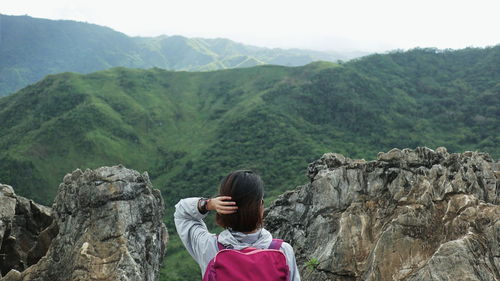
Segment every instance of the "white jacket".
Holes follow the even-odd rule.
[[[201,214],[197,207],[199,198],[187,198],[179,201],[175,206],[176,210],[174,214],[175,223],[177,231],[185,247],[199,265],[203,276],[207,266],[212,258],[213,259],[219,250],[218,248],[217,241],[226,246],[230,245],[235,249],[242,249],[248,247],[267,249],[272,241],[272,236],[270,232],[262,228],[261,230],[254,233],[248,234],[226,230],[222,231],[218,236],[209,232],[203,220],[207,214]],[[285,254],[290,271],[290,281],[300,281],[300,276],[297,267],[293,249],[290,244],[283,242],[281,249]]]

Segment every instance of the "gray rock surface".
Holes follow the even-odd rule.
[[[31,251],[36,244],[40,233],[52,223],[51,212],[50,208],[37,204],[30,200],[15,194],[11,186],[0,184],[0,274],[5,275],[12,269],[22,271],[30,265],[37,262],[45,253],[44,249],[40,248],[40,256],[33,255]]]
[[[122,166],[115,166],[83,171],[78,169],[64,177],[63,183],[59,186],[59,192],[52,207],[54,223],[41,232],[32,252],[41,251],[47,246],[46,240],[50,240],[47,253],[35,264],[21,272],[11,271],[1,280],[25,281],[30,280],[38,281],[47,280],[123,280],[150,281],[158,279],[160,266],[164,256],[169,235],[163,222],[164,203],[158,190],[153,189],[147,173],[141,174],[133,170],[126,169]],[[55,234],[55,238],[49,239]]]
[[[499,177],[500,163],[484,153],[470,152],[450,155],[444,147],[433,150],[426,148],[395,150],[379,154],[376,161],[353,160],[339,154],[329,153],[308,166],[310,183],[283,194],[266,210],[266,227],[276,236],[290,242],[294,247],[302,277],[304,281],[323,280],[365,280],[369,281],[404,280],[408,281],[441,280],[474,280],[489,281],[500,280],[500,196]]]

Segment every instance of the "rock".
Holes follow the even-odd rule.
[[[485,153],[471,152],[460,154],[450,154],[442,146],[435,151],[427,148],[407,149],[394,149],[386,153],[379,153],[378,160],[369,162],[353,160],[330,152],[308,166],[308,175],[312,182],[280,196],[265,212],[266,227],[277,237],[285,239],[294,247],[302,279],[307,281],[326,280],[346,281],[359,280],[375,281],[396,280],[414,281],[435,280],[500,280],[500,188],[498,179],[500,164]]]
[[[35,245],[39,235],[46,227],[52,223],[51,212],[50,208],[37,204],[32,201],[20,196],[16,195],[12,187],[0,184],[0,271],[2,275],[6,275],[11,269],[22,271],[29,266],[28,258],[31,248]],[[46,252],[42,252],[39,257],[32,257],[32,262],[37,262]]]
[[[158,190],[153,189],[147,173],[141,174],[133,170],[126,169],[122,166],[115,166],[83,171],[78,169],[64,177],[53,206],[53,214],[54,222],[40,234],[36,244],[30,251],[30,261],[34,261],[48,248],[47,253],[35,264],[20,273],[16,280],[32,280],[36,281],[47,280],[137,280],[146,281],[158,279],[160,266],[165,253],[168,234],[163,221],[164,203]],[[0,281],[5,281],[6,276]]]
[[[50,226],[43,230],[39,235],[37,240],[35,244],[28,253],[27,260],[27,265],[30,266],[37,263],[47,252],[50,246],[52,241],[57,235],[59,231],[57,223],[53,222]]]
[[[7,275],[3,277],[2,281],[17,281],[21,280],[21,273],[18,271],[14,269],[11,269]]]

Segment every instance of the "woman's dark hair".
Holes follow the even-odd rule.
[[[235,231],[244,232],[251,232],[258,228],[262,227],[263,222],[262,213],[262,204],[264,188],[264,184],[259,175],[249,170],[239,170],[231,173],[222,180],[219,190],[220,196],[231,196],[231,200],[236,202],[238,209],[236,213],[227,215],[221,214],[216,214],[216,220],[217,224],[225,228],[229,228]]]

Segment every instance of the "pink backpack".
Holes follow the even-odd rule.
[[[241,250],[227,249],[220,243],[218,242],[219,251],[208,265],[204,276],[203,281],[257,281],[289,281],[289,267],[288,267],[285,254],[279,250],[284,240],[279,239],[273,239],[271,244],[268,249],[259,249],[250,247]]]

